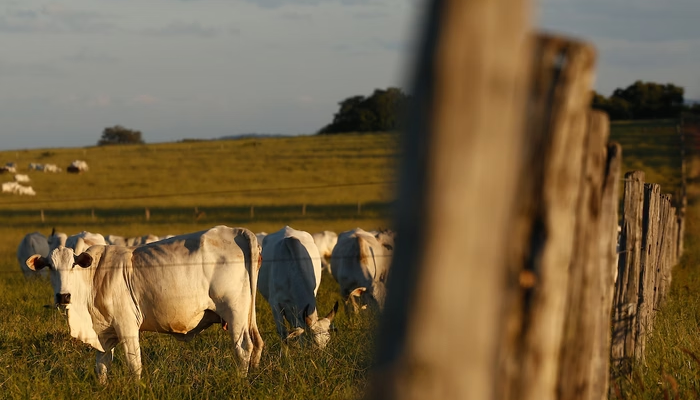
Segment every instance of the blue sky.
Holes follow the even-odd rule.
[[[96,144],[104,127],[119,124],[142,131],[147,142],[177,141],[186,138],[210,138],[252,132],[294,134],[313,133],[331,120],[338,101],[355,94],[370,94],[374,88],[403,85],[423,0],[11,0],[4,1],[0,7],[0,149],[83,146]],[[700,2],[696,0],[669,0],[663,3],[645,0],[544,0],[533,9],[534,26],[590,40],[600,49],[596,89],[607,95],[637,79],[676,83],[686,88],[686,98],[700,98]]]

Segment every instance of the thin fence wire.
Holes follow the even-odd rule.
[[[43,204],[49,203],[53,204],[64,203],[87,202],[112,201],[122,201],[179,197],[209,196],[239,194],[278,193],[302,190],[313,190],[380,185],[396,185],[397,181],[376,181],[368,182],[315,185],[288,187],[225,190],[221,191],[209,191],[165,193],[149,195],[143,195],[116,197],[80,197],[64,199],[28,200],[17,200],[0,202],[0,206],[15,205],[20,205]]]

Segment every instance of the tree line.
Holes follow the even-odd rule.
[[[663,84],[638,80],[625,88],[618,88],[608,97],[594,91],[592,98],[592,108],[607,112],[611,120],[633,120],[678,118],[684,113],[700,115],[700,103],[685,105],[684,88],[671,83]],[[371,96],[357,95],[349,97],[339,102],[339,110],[334,115],[332,122],[321,128],[317,134],[331,134],[351,132],[378,132],[395,131],[399,129],[403,114],[411,97],[400,88],[389,87],[385,89],[375,89]],[[105,128],[97,145],[132,144],[144,143],[141,132],[117,125]]]

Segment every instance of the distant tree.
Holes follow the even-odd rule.
[[[109,127],[105,128],[100,139],[97,144],[100,146],[107,145],[130,144],[144,144],[141,131],[128,129],[120,125],[116,125],[113,127]]]
[[[593,97],[592,107],[606,111],[612,120],[627,119],[646,119],[677,118],[686,108],[684,104],[684,89],[671,83],[663,84],[651,82],[637,81],[625,88],[617,88],[609,98],[595,92]]]
[[[319,134],[330,134],[346,132],[358,132],[389,131],[398,129],[402,112],[409,98],[400,88],[391,87],[384,90],[377,88],[369,98],[359,95],[347,98],[339,103],[340,109],[334,116],[333,122],[320,130]]]

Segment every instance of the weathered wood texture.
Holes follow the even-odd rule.
[[[653,321],[654,307],[654,289],[657,278],[656,269],[660,241],[659,230],[661,221],[660,216],[660,186],[656,184],[644,184],[643,220],[642,225],[642,243],[640,265],[639,292],[635,338],[636,336],[634,355],[637,360],[643,360],[647,334],[651,333]]]
[[[521,176],[518,218],[513,223],[514,236],[511,242],[512,259],[508,280],[510,284],[506,307],[507,324],[504,332],[499,397],[505,399],[556,399],[561,343],[565,319],[569,276],[568,267],[572,259],[579,202],[582,186],[584,151],[586,147],[586,134],[595,52],[589,45],[559,37],[539,36],[535,51],[526,148],[528,168]],[[604,142],[598,139],[602,151]],[[531,280],[533,285],[522,285]]]
[[[642,224],[644,206],[644,174],[641,170],[625,173],[625,183],[622,228],[620,239],[620,253],[613,311],[613,328],[612,357],[613,367],[622,374],[628,373],[631,367],[631,361],[634,356],[637,328],[637,312],[639,296],[639,280],[641,269]]]
[[[600,379],[607,375],[609,364],[609,351],[608,342],[600,333],[605,328],[609,337],[611,304],[610,293],[614,284],[615,250],[614,245],[617,234],[617,210],[618,192],[611,192],[615,184],[608,179],[619,179],[619,156],[610,161],[606,144],[609,133],[609,121],[606,113],[591,110],[589,119],[583,163],[583,175],[579,199],[572,257],[569,267],[569,280],[567,295],[566,315],[562,340],[558,385],[558,399],[603,399],[607,393],[606,385]],[[608,170],[612,161],[615,171]],[[601,237],[605,238],[606,242],[601,242]],[[608,304],[602,303],[607,298]]]
[[[522,171],[523,122],[528,71],[528,3],[524,1],[492,0],[437,0],[430,3],[426,40],[419,54],[418,69],[412,90],[416,98],[407,125],[396,223],[399,240],[388,284],[388,295],[377,341],[376,365],[367,396],[380,399],[496,399],[499,333],[502,329],[502,298],[507,246],[516,198],[517,175]]]
[[[591,365],[591,380],[587,398],[597,400],[607,399],[608,395],[611,346],[611,315],[617,269],[618,257],[617,253],[619,192],[622,158],[622,150],[619,144],[613,143],[607,146],[607,163],[602,196],[600,223],[601,230],[598,238],[600,273],[597,278],[601,291],[600,297],[591,299],[593,312],[597,315],[598,323],[595,327],[593,349]]]

